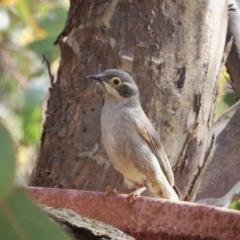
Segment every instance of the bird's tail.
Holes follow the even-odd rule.
[[[179,190],[175,184],[173,187],[173,188],[177,194],[180,200],[182,200],[182,196],[180,191]]]
[[[179,198],[178,193],[179,192],[175,191],[174,187],[171,186],[167,180],[166,178],[165,181],[160,183],[158,186],[158,191],[155,192],[158,193],[158,196],[164,198],[168,199],[172,201],[179,201]]]
[[[168,191],[166,191],[165,196],[163,196],[172,201],[179,201],[179,198],[177,194],[173,188],[169,185]]]

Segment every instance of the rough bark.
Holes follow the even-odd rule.
[[[160,136],[174,171],[177,185],[180,189],[185,200],[193,200],[196,193],[195,185],[199,182],[198,176],[204,171],[204,154],[207,149],[208,134],[211,128],[218,89],[218,80],[225,40],[227,17],[227,1],[219,1],[217,6],[213,0],[197,1],[174,1],[170,0],[152,1],[86,1],[71,1],[68,19],[64,30],[57,40],[60,46],[61,58],[57,79],[50,91],[46,121],[44,126],[39,155],[35,170],[32,176],[31,185],[94,190],[104,190],[106,186],[116,187],[120,189],[125,188],[121,175],[116,172],[109,162],[101,142],[100,125],[100,114],[103,102],[102,93],[97,85],[91,81],[85,79],[85,75],[97,73],[109,68],[119,68],[130,72],[138,84],[143,108],[154,124]]]
[[[196,199],[197,202],[205,204],[219,206],[223,206],[227,207],[234,199],[234,196],[240,194],[240,180],[239,176],[240,170],[240,163],[239,159],[240,153],[240,132],[239,128],[240,118],[240,102],[238,102],[221,117],[214,125],[211,131],[211,136],[215,136],[216,142],[213,146],[212,156],[213,154],[212,160],[202,180],[201,186],[198,192]]]
[[[239,135],[240,122],[239,119],[240,114],[239,105],[239,101],[221,117],[213,126],[211,130],[211,134],[209,136],[209,147],[211,150],[210,159],[211,157],[211,162],[205,174],[202,179],[199,190],[197,194],[196,201],[201,203],[219,206],[223,206],[227,207],[230,203],[240,195],[240,163],[239,158],[240,154],[240,150],[238,146],[240,146]],[[240,59],[240,29],[239,24],[240,16],[240,12],[235,0],[228,0],[229,7],[228,10],[228,23],[227,42],[232,38],[232,45],[226,62],[226,66],[230,75],[233,88],[237,100],[239,99],[240,93],[240,73],[239,69]],[[214,138],[215,142],[210,141]]]
[[[239,26],[240,18],[240,11],[237,4],[235,0],[228,0],[229,7],[228,14],[228,22],[227,41],[231,38],[233,38],[233,44],[226,62],[226,66],[231,78],[233,89],[235,93],[238,100],[240,99],[240,67],[239,69],[240,61],[240,24]]]
[[[119,240],[134,240],[134,238],[129,236],[118,229],[106,224],[99,221],[82,216],[79,215],[70,209],[56,209],[46,206],[42,205],[43,210],[48,213],[49,217],[50,217],[60,225],[62,229],[68,233],[74,240],[106,240],[110,239]]]

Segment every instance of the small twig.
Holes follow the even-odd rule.
[[[43,59],[42,63],[46,62],[46,67],[47,65],[48,72],[50,79],[51,86],[53,87],[54,81],[54,76],[51,72],[50,62],[49,61],[45,56],[46,55],[43,55]]]

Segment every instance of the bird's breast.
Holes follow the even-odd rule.
[[[103,108],[101,116],[101,127],[103,143],[109,155],[110,155],[110,152],[116,151],[116,150],[123,139],[122,135],[124,124],[123,115],[118,111],[111,108]]]
[[[126,111],[122,111],[118,109],[109,108],[103,108],[101,119],[101,124],[102,138],[104,146],[108,154],[110,160],[117,169],[122,168],[127,168],[130,163],[128,159],[125,155],[126,155],[126,146],[130,144],[131,140],[131,135],[130,131],[133,131],[133,124],[129,115]]]

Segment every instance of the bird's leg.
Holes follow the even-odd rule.
[[[131,206],[136,200],[136,198],[140,196],[143,192],[147,190],[147,187],[143,187],[141,188],[140,188],[129,194],[128,195],[127,200],[130,204]]]
[[[105,188],[104,197],[105,200],[107,196],[112,193],[117,194],[118,194],[117,189],[116,188],[112,189],[108,186]]]
[[[105,200],[107,196],[112,193],[115,194],[119,194],[124,193],[128,192],[126,193],[132,193],[130,192],[137,190],[135,189],[130,189],[119,191],[115,188],[113,188],[113,189],[108,186],[105,188],[104,194],[104,198]]]

